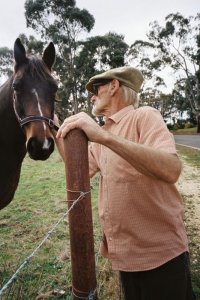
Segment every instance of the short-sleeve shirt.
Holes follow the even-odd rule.
[[[153,269],[165,263],[171,259],[188,250],[187,238],[183,218],[183,206],[182,199],[175,185],[140,173],[135,168],[113,151],[107,147],[96,143],[92,143],[89,148],[89,160],[90,172],[94,174],[100,171],[99,184],[99,196],[98,203],[100,220],[104,236],[100,246],[100,253],[111,260],[113,269],[124,271],[141,271]],[[106,122],[104,129],[116,135],[129,140],[135,143],[149,146],[155,149],[162,150],[172,154],[176,154],[176,149],[173,136],[169,131],[159,111],[150,107],[143,107],[136,109],[131,105],[124,108],[109,118]]]

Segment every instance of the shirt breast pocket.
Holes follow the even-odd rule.
[[[109,178],[111,178],[117,182],[132,182],[137,180],[141,175],[132,165],[118,155],[115,154],[107,160],[108,165],[107,172]]]

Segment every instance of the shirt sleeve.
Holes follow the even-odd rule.
[[[149,107],[142,107],[138,116],[138,126],[137,126],[139,137],[139,143],[150,146],[156,149],[161,149],[167,152],[175,154],[176,152],[176,148],[174,138],[172,134],[169,131],[159,111],[153,108]]]
[[[99,171],[98,162],[98,148],[97,144],[93,143],[90,143],[89,147],[88,148],[89,167],[89,171],[90,177],[92,177]]]

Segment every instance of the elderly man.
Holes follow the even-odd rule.
[[[92,77],[86,85],[87,90],[92,93],[91,100],[93,104],[92,113],[96,116],[103,116],[106,124],[101,127],[93,119],[83,112],[65,119],[57,134],[57,138],[64,138],[69,131],[75,128],[79,128],[83,130],[91,142],[89,148],[89,164],[90,176],[100,172],[99,187],[99,213],[102,229],[104,234],[100,248],[103,255],[111,260],[113,269],[119,271],[126,300],[193,300],[192,292],[187,239],[183,219],[183,206],[181,197],[176,188],[175,184],[181,172],[181,163],[177,155],[174,140],[167,128],[160,114],[156,109],[149,107],[138,107],[138,93],[144,80],[140,71],[131,67],[122,67],[110,70]]]

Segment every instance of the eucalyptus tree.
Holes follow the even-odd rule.
[[[152,87],[156,87],[165,86],[165,82],[163,78],[162,77],[163,64],[159,57],[158,56],[154,44],[149,41],[137,40],[130,46],[128,54],[128,61],[132,64],[133,64],[141,70],[145,78],[144,86],[145,88],[149,88],[149,83]]]
[[[13,55],[13,49],[9,49],[8,47],[3,47],[1,48],[0,49],[0,77],[2,77],[2,76],[6,79],[11,76],[11,75],[13,72],[13,66],[14,62]],[[24,34],[21,34],[17,37],[19,37],[23,44],[26,48],[28,53],[31,55],[42,55],[43,50],[45,45],[45,43],[39,40],[38,40],[33,36],[32,35],[28,37]],[[14,46],[14,41],[13,44]]]
[[[80,37],[85,33],[90,32],[94,25],[94,17],[85,9],[79,9],[76,5],[76,0],[25,0],[25,14],[27,25],[33,29],[40,35],[43,40],[52,40],[57,47],[57,62],[55,68],[60,84],[60,94],[62,105],[66,107],[66,103],[71,103],[71,108],[74,113],[78,112],[80,103],[78,101],[81,97],[80,93],[81,81],[81,77],[85,74],[81,74],[77,68],[76,63],[76,58],[80,50]]]
[[[181,78],[175,82],[174,87],[172,91],[172,96],[174,100],[174,106],[179,113],[180,116],[182,117],[185,112],[187,112],[187,119],[193,120],[192,121],[193,125],[197,125],[197,121],[194,113],[189,101],[187,97],[187,79],[185,78]],[[194,91],[193,91],[195,94],[195,84],[191,79],[191,85],[192,83],[191,89],[192,87]]]
[[[90,102],[87,94],[85,90],[85,85],[88,79],[99,71],[103,71],[109,67],[116,67],[124,65],[124,59],[128,46],[124,41],[124,37],[115,33],[109,33],[103,36],[97,36],[86,39],[84,34],[90,32],[94,25],[94,17],[85,9],[79,9],[76,5],[76,1],[72,0],[26,0],[25,5],[25,15],[28,27],[32,27],[39,35],[40,33],[42,39],[47,40],[51,39],[57,47],[57,59],[55,69],[57,75],[60,83],[60,99],[61,97],[60,113],[63,117],[69,114],[77,112],[84,109],[90,112]]]
[[[13,51],[7,47],[1,47],[0,50],[0,75],[1,79],[3,77],[7,78],[12,74],[13,68],[12,70],[13,60]]]
[[[113,32],[110,32],[102,36],[97,36],[91,37],[82,43],[82,49],[76,59],[77,68],[80,72],[84,74],[82,84],[82,92],[84,93],[85,89],[85,85],[89,78],[95,75],[108,69],[123,66],[125,65],[125,60],[128,47],[124,40],[124,36]],[[91,104],[88,97],[87,99],[87,104],[88,112],[91,113]]]
[[[169,14],[165,19],[165,24],[161,27],[157,21],[150,23],[150,29],[146,41],[138,40],[130,47],[129,58],[137,62],[141,67],[146,78],[151,82],[152,86],[162,90],[167,81],[163,82],[162,75],[166,78],[166,69],[171,69],[171,76],[166,79],[170,79],[171,84],[174,88],[181,88],[176,83],[181,80],[185,84],[184,89],[185,96],[184,98],[186,102],[188,101],[190,105],[190,109],[196,116],[198,123],[198,132],[200,132],[200,14],[186,18],[179,13],[174,14]],[[182,107],[188,108],[188,105],[182,105]],[[174,107],[181,108],[178,104]]]
[[[185,98],[189,101],[192,112],[196,115],[198,125],[196,130],[200,133],[200,14],[186,18],[179,13],[175,14],[170,14],[166,17],[164,26],[162,27],[155,21],[151,24],[151,28],[148,36],[149,40],[157,51],[158,57],[162,63],[171,67],[176,75],[175,81],[185,78]]]

